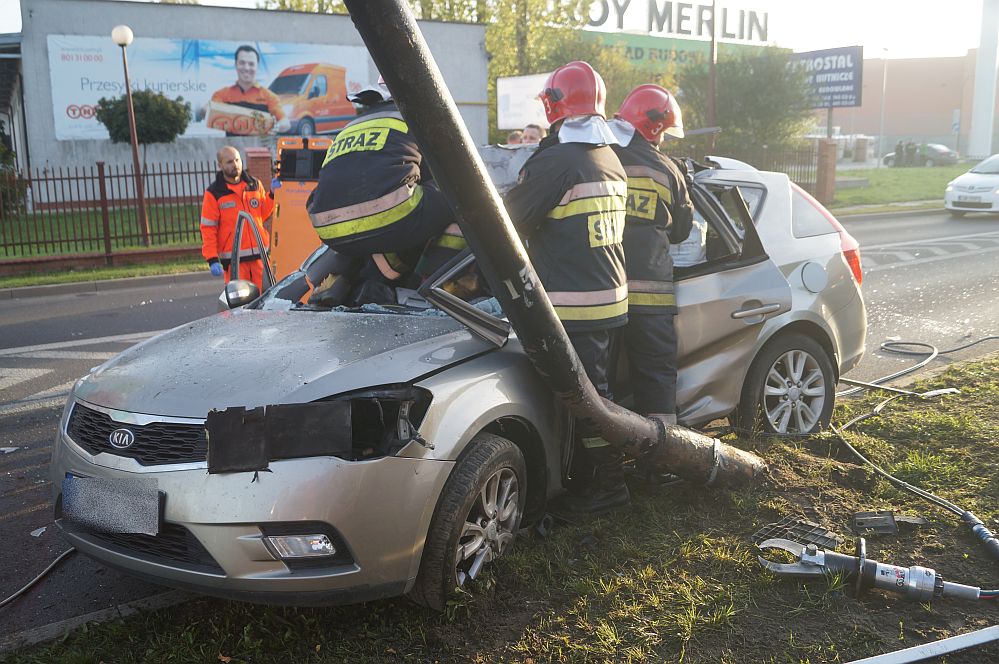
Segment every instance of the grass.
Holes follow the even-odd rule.
[[[133,277],[175,274],[207,270],[204,260],[183,259],[174,261],[89,269],[70,270],[9,276],[0,276],[0,289],[91,281],[95,281]],[[118,255],[119,260],[123,257]]]
[[[20,258],[49,255],[97,252],[105,251],[102,213],[99,207],[69,211],[8,214],[0,217],[0,258]],[[159,247],[179,246],[200,242],[199,220],[201,208],[195,204],[153,205],[147,207],[147,217],[154,244]],[[136,207],[114,207],[109,210],[109,226],[112,250],[118,250],[142,247]]]
[[[944,600],[916,604],[875,591],[857,601],[847,593],[849,585],[843,577],[798,580],[774,577],[761,571],[749,538],[757,528],[786,516],[807,516],[849,539],[849,515],[860,510],[887,509],[926,516],[930,524],[888,537],[869,537],[870,559],[936,568],[954,582],[999,586],[995,569],[967,528],[946,514],[898,490],[858,463],[829,434],[803,440],[764,439],[748,442],[771,465],[770,477],[751,490],[727,491],[686,487],[660,488],[632,482],[634,506],[583,525],[557,527],[548,539],[522,536],[513,552],[488,568],[472,588],[457,595],[442,615],[425,611],[401,599],[343,608],[275,608],[209,599],[76,630],[58,642],[19,651],[0,660],[28,664],[94,662],[380,662],[384,661],[559,662],[811,663],[846,662],[995,624],[996,606]],[[853,444],[892,473],[933,490],[993,523],[999,512],[999,358],[954,367],[915,388],[961,387],[961,394],[927,402],[901,400],[847,434]],[[996,644],[947,658],[949,664],[997,661],[999,648]],[[838,422],[868,409],[882,398],[881,394],[841,403],[833,419]]]
[[[972,164],[956,164],[956,165],[936,167],[914,167],[869,169],[841,171],[837,174],[841,177],[866,178],[869,183],[867,187],[836,190],[835,201],[830,209],[859,205],[880,205],[897,202],[939,200],[942,208],[943,193],[947,183],[970,168]]]

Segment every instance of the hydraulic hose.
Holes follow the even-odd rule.
[[[2,608],[15,600],[48,574],[52,570],[63,560],[76,551],[76,549],[72,547],[60,555],[43,570],[26,584],[14,593],[0,602],[0,608]]]
[[[767,468],[759,457],[689,429],[642,417],[601,398],[587,376],[490,179],[407,3],[402,0],[346,0],[354,24],[423,151],[439,187],[456,214],[459,225],[494,296],[498,299],[532,364],[549,387],[577,418],[594,425],[607,441],[652,466],[702,483],[746,484]]]

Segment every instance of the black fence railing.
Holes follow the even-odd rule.
[[[164,248],[196,245],[200,243],[199,219],[203,191],[215,176],[215,165],[210,161],[167,164],[148,164],[143,167],[143,183],[148,232],[140,226],[133,167],[98,162],[93,166],[38,169],[24,176],[10,174],[0,175],[0,264],[6,259],[39,258],[86,254],[102,254],[110,260],[115,253],[132,249],[152,247]]]
[[[772,148],[766,145],[754,146],[744,146],[737,149],[713,150],[708,148],[703,138],[686,146],[682,142],[673,150],[669,150],[672,156],[691,157],[700,161],[707,154],[727,157],[744,162],[760,170],[785,173],[794,182],[814,195],[817,182],[818,160],[818,147],[814,144],[803,144],[799,146]]]

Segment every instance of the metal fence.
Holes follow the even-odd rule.
[[[813,143],[790,147],[771,148],[766,145],[754,146],[743,146],[737,149],[719,150],[709,150],[705,139],[690,142],[686,149],[670,150],[670,155],[690,157],[700,160],[707,154],[729,157],[746,163],[760,170],[779,172],[787,174],[790,179],[814,195],[817,182],[818,160],[818,147]]]
[[[37,169],[25,176],[0,175],[0,264],[6,259],[40,259],[85,254],[103,254],[109,261],[118,252],[147,247],[165,248],[198,245],[200,241],[199,221],[201,200],[205,188],[215,177],[215,165],[210,161],[167,164],[149,164],[143,167],[143,183],[148,232],[140,225],[133,167],[98,162],[91,167],[64,167]]]

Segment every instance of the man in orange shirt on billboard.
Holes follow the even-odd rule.
[[[203,243],[202,252],[213,276],[224,276],[226,283],[233,277],[230,273],[234,235],[239,212],[246,211],[257,226],[265,248],[269,248],[269,235],[263,224],[271,215],[274,209],[273,196],[265,190],[261,182],[244,171],[238,149],[227,145],[219,150],[217,157],[220,170],[214,182],[207,188],[203,198],[200,225]],[[263,266],[260,249],[251,228],[244,228],[240,242],[238,278],[252,281],[262,290]]]
[[[261,113],[267,113],[275,119],[273,130],[279,133],[286,132],[290,129],[290,123],[281,107],[279,99],[273,92],[259,84],[256,80],[260,57],[256,48],[250,45],[240,45],[235,52],[235,61],[237,80],[235,84],[215,91],[211,98],[211,102],[237,106]],[[226,131],[228,136],[262,133],[259,128],[235,131],[229,127]]]

